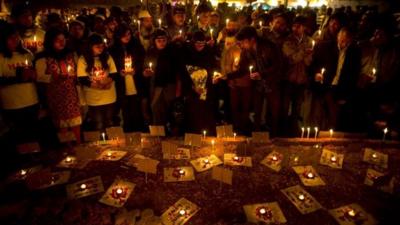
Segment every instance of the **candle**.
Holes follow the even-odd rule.
[[[301,129],[302,133],[301,131],[301,138],[304,138],[304,134],[305,128],[303,126]]]
[[[207,131],[205,130],[203,130],[203,137],[205,140],[206,136]]]
[[[182,30],[179,30],[179,35],[182,36]]]
[[[375,153],[373,153],[372,156],[373,159],[377,159],[378,157],[379,156]]]
[[[87,188],[87,185],[83,183],[83,184],[80,185],[80,188],[83,190]]]
[[[230,20],[229,18],[227,19],[226,20],[226,24],[228,24]]]
[[[119,195],[123,193],[123,189],[122,188],[118,188],[116,191],[117,194]]]
[[[234,156],[233,160],[236,161],[240,160],[239,159],[239,157],[238,156]]]
[[[103,141],[106,141],[105,133],[103,131],[101,134]],[[96,73],[98,73],[97,71]],[[97,74],[96,76],[98,76]]]
[[[234,139],[235,141],[237,134],[236,133],[233,133]]]
[[[314,48],[315,44],[315,40],[312,40],[312,50]]]
[[[275,161],[279,160],[278,159],[278,157],[274,155],[273,157],[272,155],[272,160]]]
[[[138,30],[140,34],[140,24],[141,24],[140,20],[137,21],[138,26]]]
[[[22,175],[23,176],[27,174],[27,171],[23,169],[20,171],[21,176]]]
[[[33,41],[35,46],[36,46],[37,40],[36,34],[35,36],[34,34]]]
[[[29,66],[28,59],[25,59],[25,66],[28,67]]]
[[[249,71],[251,75],[252,74],[253,66],[254,65],[250,65],[249,67]]]
[[[69,157],[66,157],[65,161],[68,163],[72,161],[72,158],[68,156]]]
[[[300,201],[304,201],[305,200],[305,196],[303,194],[299,194],[298,197],[298,198]]]
[[[152,62],[149,62],[149,69],[152,70],[152,64],[153,66]]]
[[[124,60],[125,64],[124,62],[125,71],[127,72],[131,72],[132,70],[132,57],[130,56],[126,56]]]
[[[179,213],[182,217],[183,216],[186,214],[186,211],[182,209],[182,210],[179,211]]]
[[[67,73],[69,76],[71,69],[72,69],[70,65],[68,65],[67,68]]]
[[[372,70],[372,74],[375,78],[376,70],[375,66]]]
[[[307,178],[311,179],[314,178],[314,174],[312,172],[308,172],[307,174]]]
[[[337,161],[337,160],[336,156],[331,156],[331,160],[330,158],[331,162],[333,162],[333,163]]]
[[[388,128],[385,128],[383,131],[383,137],[382,141],[385,141],[386,135],[388,131]]]
[[[299,160],[299,157],[296,156],[294,159],[294,161],[296,164]]]
[[[212,40],[213,38],[213,29],[211,27],[210,32],[210,36]]]
[[[352,209],[348,211],[348,215],[351,217],[355,217],[356,215],[356,213],[354,209]]]
[[[162,27],[162,22],[161,18],[158,19],[159,26],[160,30]]]
[[[263,215],[266,213],[266,209],[264,208],[260,208],[259,212],[262,216]]]
[[[239,57],[235,57],[234,60],[234,64],[235,66],[239,65]]]
[[[319,30],[317,32],[319,37],[320,35],[321,37],[322,32],[323,31]]]
[[[106,38],[103,39],[104,44],[106,44],[106,46],[108,42]]]
[[[263,26],[263,22],[261,21],[259,21],[259,27],[262,28]]]
[[[107,157],[111,157],[112,155],[112,153],[111,152],[107,152]]]
[[[318,127],[314,127],[315,133],[315,139],[317,139],[318,131]]]
[[[321,81],[320,81],[322,85],[324,78],[324,74],[326,70],[324,69],[326,68],[322,68],[321,71]]]
[[[180,175],[184,175],[185,173],[186,172],[182,169],[180,169],[179,172]]]
[[[307,127],[307,139],[309,139],[310,135],[310,127]]]
[[[331,139],[333,136],[333,129],[331,129],[329,130],[330,136]]]
[[[209,164],[209,162],[210,164],[209,159],[205,159],[204,162],[205,164]]]

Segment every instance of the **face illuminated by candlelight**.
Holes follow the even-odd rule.
[[[81,184],[80,187],[82,190],[86,189],[87,188],[86,184]]]

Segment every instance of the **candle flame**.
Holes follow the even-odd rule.
[[[326,69],[324,68],[321,69],[321,74],[323,75],[325,73]]]

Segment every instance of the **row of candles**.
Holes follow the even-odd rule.
[[[307,131],[307,139],[311,138],[310,137],[311,128],[309,127],[308,127],[305,129],[305,127],[302,127],[301,129],[302,133],[301,131],[301,138],[303,139],[305,134],[305,130],[308,130]],[[388,128],[384,128],[383,131],[383,135],[382,140],[385,141],[386,137],[386,135],[388,132],[389,131]],[[318,135],[319,128],[318,127],[314,127],[314,139],[317,139]],[[330,138],[333,138],[334,131],[332,130],[334,129],[330,129],[329,132]]]

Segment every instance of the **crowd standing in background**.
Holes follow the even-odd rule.
[[[146,132],[149,125],[165,125],[168,135],[181,135],[186,132],[215,134],[215,125],[233,124],[235,132],[242,135],[250,135],[252,131],[269,131],[272,137],[298,137],[302,127],[317,127],[321,130],[330,130],[349,132],[365,132],[372,136],[379,134],[383,128],[389,128],[391,138],[398,138],[400,91],[400,52],[396,21],[391,13],[379,13],[375,7],[341,8],[303,8],[289,9],[282,7],[268,9],[245,7],[241,11],[221,3],[216,9],[205,3],[196,6],[168,5],[167,12],[156,18],[142,6],[124,10],[120,8],[44,9],[35,12],[27,5],[14,5],[8,21],[1,21],[0,60],[0,93],[1,115],[8,126],[16,143],[23,143],[37,139],[43,118],[50,118],[55,132],[72,132],[80,144],[83,131],[104,131],[107,127],[122,126],[125,132]],[[317,19],[321,14],[323,19],[317,23]]]

